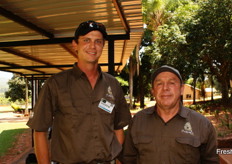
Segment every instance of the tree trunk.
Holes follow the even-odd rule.
[[[140,107],[142,110],[145,106],[144,99],[144,90],[143,77],[142,73],[140,70],[139,77],[139,90],[140,94],[139,92],[140,98]]]
[[[28,80],[29,79],[25,78],[26,86],[26,92],[25,96],[26,94],[25,101],[25,111],[24,115],[27,116],[29,115],[28,104]]]
[[[213,76],[211,76],[211,101],[214,101],[214,92],[213,94],[214,89],[213,91],[214,85]]]
[[[196,78],[194,76],[193,83],[193,104],[196,104]]]
[[[129,95],[130,105],[130,109],[134,108],[133,107],[133,103],[132,101],[133,95],[133,66],[132,57],[130,57],[129,62],[129,68],[130,66],[129,72],[130,70],[129,75],[129,90],[130,94]]]
[[[222,86],[222,102],[224,105],[228,105],[229,103],[229,94],[228,96],[229,92],[228,83],[226,78],[221,77],[219,80],[221,82]]]

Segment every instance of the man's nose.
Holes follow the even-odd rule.
[[[169,87],[168,83],[164,83],[163,88],[164,90],[168,90],[169,88]]]
[[[91,48],[95,48],[96,46],[94,41],[92,41],[91,40],[90,45]]]

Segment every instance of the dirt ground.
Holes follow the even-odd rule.
[[[226,113],[222,112],[220,114],[219,112],[219,117],[216,117],[212,115],[206,115],[207,118],[211,121],[215,128],[218,136],[218,148],[232,148],[232,129],[230,129],[224,125],[222,125],[222,121],[220,120],[225,119],[225,114]],[[232,120],[232,115],[229,115],[230,119],[231,120]],[[232,123],[230,120],[229,124],[232,124]]]

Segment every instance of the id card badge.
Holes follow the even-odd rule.
[[[112,113],[113,109],[115,105],[116,104],[113,104],[105,99],[103,98],[102,98],[98,106],[100,108],[109,113]]]

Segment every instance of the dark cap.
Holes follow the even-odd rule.
[[[152,75],[152,85],[153,87],[153,83],[155,79],[158,75],[159,74],[163,72],[169,72],[173,73],[179,78],[181,83],[183,83],[182,77],[181,76],[178,70],[172,67],[167,65],[164,65],[162,66],[155,71]]]
[[[74,39],[78,39],[79,36],[81,36],[85,35],[90,32],[96,30],[100,31],[102,34],[104,39],[107,39],[107,34],[105,26],[101,23],[96,22],[91,20],[88,21],[84,22],[83,22],[79,25],[75,32],[74,37]]]

